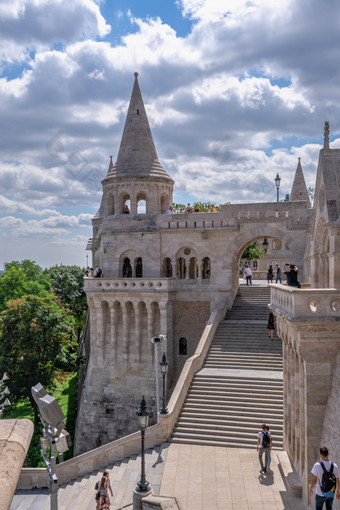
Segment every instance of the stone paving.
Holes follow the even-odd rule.
[[[176,496],[180,502],[183,510],[305,510],[306,508],[301,498],[296,497],[287,491],[278,466],[278,455],[273,451],[271,469],[267,474],[261,474],[256,449],[233,448],[193,445],[171,444],[168,453],[163,475],[160,491],[163,496]]]
[[[166,496],[176,496],[181,504],[181,510],[306,510],[302,500],[296,497],[286,489],[282,476],[278,467],[278,452],[273,452],[271,470],[265,475],[260,473],[256,449],[232,448],[179,444],[164,444],[158,453],[153,452],[147,464],[147,478],[150,482],[154,492]],[[110,467],[110,477],[114,493],[112,500],[111,510],[117,510],[132,503],[132,491],[140,477],[140,458],[123,461],[120,466]],[[59,510],[95,510],[94,493],[94,484],[98,476],[97,472],[86,476],[82,479],[64,485],[59,491]],[[49,510],[48,490],[44,490],[18,491],[10,510]],[[126,468],[130,464],[132,468]]]

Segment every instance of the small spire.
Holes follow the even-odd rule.
[[[305,180],[301,164],[301,159],[302,158],[298,157],[298,162],[294,179],[290,195],[290,201],[297,201],[306,200],[310,207],[310,202]]]
[[[324,149],[329,149],[329,122],[327,121],[325,121],[324,132]]]
[[[135,72],[134,75],[137,80],[138,74],[138,72]]]

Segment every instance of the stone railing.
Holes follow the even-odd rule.
[[[135,291],[152,292],[166,292],[175,289],[176,283],[176,279],[156,278],[102,278],[84,277],[84,288],[85,292],[94,291],[100,292],[111,291],[126,291],[131,292]]]
[[[340,314],[340,297],[339,290],[335,289],[328,289],[304,288],[304,286],[300,289],[278,284],[271,287],[271,307],[274,311],[291,320],[294,319],[318,320],[325,317],[329,319],[339,320]]]
[[[151,448],[168,440],[176,423],[189,388],[195,373],[202,368],[206,356],[212,340],[219,323],[225,316],[227,305],[227,300],[224,306],[211,314],[194,355],[187,360],[181,373],[168,404],[168,414],[164,415],[158,414],[158,423],[148,428],[145,437],[145,448]],[[140,452],[140,431],[129,435],[85,453],[57,465],[56,469],[59,485],[100,468],[104,468],[108,465]],[[21,473],[17,489],[29,489],[35,487],[48,487],[48,474],[45,468],[23,468]]]

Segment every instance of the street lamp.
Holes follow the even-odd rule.
[[[141,478],[137,485],[135,491],[141,493],[145,493],[150,491],[149,483],[146,479],[145,474],[145,446],[144,442],[146,429],[148,426],[148,422],[150,413],[146,406],[145,400],[143,396],[140,406],[137,412],[136,412],[138,420],[138,424],[141,430]]]
[[[269,244],[265,236],[263,243],[262,243],[264,251],[265,251],[266,254],[268,249]]]
[[[58,453],[59,462],[63,460],[63,454],[71,445],[69,434],[66,431],[64,421],[65,417],[61,409],[59,404],[55,398],[48,394],[40,383],[31,388],[31,392],[40,412],[40,417],[43,427],[43,436],[40,442],[41,450],[41,454],[46,465],[50,478],[50,510],[58,510],[58,479],[56,473],[56,450]],[[47,457],[47,448],[50,448],[50,458]]]
[[[275,180],[275,184],[277,189],[277,202],[279,202],[279,193],[280,183],[281,179],[278,172],[277,173]]]
[[[4,401],[0,403],[0,415],[2,414],[3,410],[6,406],[10,406],[11,404],[10,400],[6,397]],[[0,400],[4,398],[5,396],[10,394],[10,392],[7,386],[6,387],[3,391],[0,391]],[[0,390],[5,381],[10,379],[7,373],[5,372],[2,377],[0,381]]]
[[[162,359],[160,363],[162,377],[163,379],[163,391],[162,402],[162,406],[160,409],[160,414],[168,414],[168,410],[165,404],[166,396],[166,377],[168,369],[168,364],[165,353],[163,353]]]

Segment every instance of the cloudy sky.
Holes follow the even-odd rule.
[[[314,186],[318,154],[323,140],[323,122],[328,119],[331,129],[331,147],[340,147],[340,2],[334,0],[148,0],[1,0],[0,7],[0,189],[0,264],[15,259],[31,258],[44,267],[57,263],[85,265],[85,245],[91,234],[91,219],[99,207],[101,195],[101,179],[106,175],[110,155],[116,158],[134,78],[133,73],[137,71],[160,162],[175,181],[175,202],[190,202],[201,200],[233,203],[276,200],[274,178],[278,171],[281,177],[281,199],[290,191],[299,156],[308,186]]]

